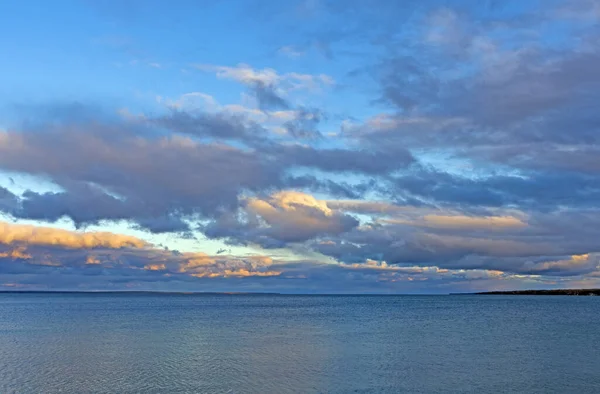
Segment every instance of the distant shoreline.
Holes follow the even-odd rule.
[[[495,291],[485,292],[469,293],[472,295],[558,295],[581,296],[600,296],[600,289],[556,289],[554,290],[527,290],[505,291]]]

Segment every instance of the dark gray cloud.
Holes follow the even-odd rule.
[[[242,115],[238,116],[221,113],[210,114],[205,112],[194,114],[180,110],[174,110],[166,116],[148,119],[149,123],[154,124],[165,129],[169,132],[174,132],[202,138],[209,138],[222,140],[237,141],[253,144],[265,140],[268,136],[268,132],[264,128],[257,124],[246,119]]]
[[[314,147],[302,145],[280,145],[271,147],[270,146],[269,151],[278,158],[278,162],[286,166],[308,167],[328,172],[350,172],[377,176],[403,169],[411,165],[415,160],[411,153],[407,150],[391,153],[374,150],[369,150],[363,149],[357,150],[338,148],[325,148],[319,149]]]
[[[133,134],[126,128],[114,130],[93,125],[88,129],[75,127],[36,133],[5,133],[0,144],[0,168],[47,177],[63,188],[62,192],[41,194],[30,192],[24,194],[21,208],[16,212],[17,216],[53,220],[63,215],[69,216],[78,223],[93,222],[104,219],[138,218],[145,223],[151,218],[175,215],[213,215],[218,209],[236,208],[238,195],[243,190],[260,190],[278,184],[282,171],[267,160],[248,151],[216,143],[205,144],[178,137],[144,137]]]
[[[574,276],[596,272],[600,263],[598,256],[600,249],[597,240],[600,233],[595,223],[600,219],[600,213],[597,209],[530,214],[522,219],[512,218],[505,213],[495,217],[484,215],[466,217],[441,214],[429,209],[411,216],[409,207],[399,207],[394,210],[388,209],[385,214],[397,219],[378,221],[336,236],[330,236],[311,244],[314,249],[338,260],[350,263],[364,263],[370,259],[405,266],[435,266],[448,269],[485,269],[525,275]]]
[[[255,81],[252,85],[251,90],[254,94],[257,100],[259,108],[262,110],[273,110],[286,109],[290,108],[290,104],[279,94],[277,92],[277,87],[273,84],[268,84],[262,81]]]
[[[334,197],[355,199],[360,198],[365,195],[365,193],[371,190],[376,190],[378,182],[373,179],[367,182],[356,184],[351,184],[347,182],[339,181],[334,181],[312,175],[303,175],[301,176],[290,176],[286,177],[284,182],[287,188],[296,189],[308,190],[319,193],[323,193]]]
[[[7,189],[0,186],[0,212],[8,212],[8,213],[12,212],[17,208],[19,201],[18,197],[11,192]]]
[[[463,209],[468,209],[482,206],[495,207],[510,206],[530,210],[553,210],[559,207],[597,207],[597,202],[600,195],[600,177],[581,173],[558,171],[533,171],[518,175],[509,175],[499,174],[482,177],[473,177],[449,174],[439,171],[422,169],[407,174],[391,178],[393,184],[391,194],[395,196],[412,196],[424,201],[442,204],[449,206],[455,205]]]
[[[301,108],[296,111],[296,115],[294,119],[285,123],[284,127],[290,135],[296,138],[317,138],[321,136],[318,128],[319,124],[323,119],[325,114],[321,111],[317,109],[311,109]]]
[[[421,26],[411,44],[398,50],[389,50],[387,58],[367,70],[379,82],[380,102],[389,104],[393,112],[367,122],[355,131],[359,141],[376,149],[416,149],[434,154],[439,152],[489,165],[501,165],[517,170],[554,171],[558,170],[597,174],[599,169],[594,158],[597,152],[600,120],[595,104],[600,97],[600,48],[597,44],[600,30],[580,13],[578,20],[562,9],[591,9],[582,2],[553,2],[542,12],[528,8],[520,17],[526,19],[527,23],[501,19],[483,20],[456,7],[440,7],[431,9],[420,21]],[[563,41],[557,49],[557,38],[544,34],[551,25]],[[560,30],[560,24],[569,25],[568,30]]]
[[[261,192],[286,187],[303,187],[316,190],[325,190],[348,196],[356,196],[366,191],[343,182],[311,176],[290,176],[287,171],[303,167],[330,173],[380,174],[394,171],[410,164],[414,160],[409,152],[403,152],[385,160],[378,153],[351,149],[320,149],[310,146],[290,145],[259,141],[252,133],[254,129],[243,124],[236,117],[228,118],[224,114],[195,116],[179,112],[161,120],[161,126],[177,133],[211,137],[216,142],[204,142],[175,134],[167,134],[134,124],[110,122],[47,123],[46,127],[39,125],[33,130],[3,132],[0,142],[0,169],[45,177],[63,190],[43,193],[28,191],[21,196],[12,196],[3,190],[2,210],[18,218],[55,221],[67,216],[78,226],[97,224],[104,220],[129,220],[139,227],[155,232],[189,231],[189,225],[184,219],[192,219],[216,217],[224,210],[236,210],[241,192]],[[219,142],[229,139],[247,142],[255,148],[241,148]],[[258,135],[265,130],[256,126]]]

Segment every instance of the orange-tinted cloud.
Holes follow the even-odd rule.
[[[425,223],[433,227],[452,228],[481,228],[485,229],[506,228],[516,228],[526,226],[526,224],[517,217],[509,216],[482,216],[478,217],[474,216],[454,215],[427,215],[423,217]]]
[[[277,276],[281,275],[281,271],[252,271],[241,268],[243,269],[231,270],[227,269],[219,272],[204,272],[192,274],[192,276],[200,278],[205,278],[228,277],[262,277]]]
[[[88,256],[87,256],[85,264],[89,265],[100,264],[100,261],[96,256],[90,255]]]
[[[56,246],[71,249],[82,249],[105,248],[113,249],[126,248],[141,248],[148,245],[145,241],[135,237],[105,232],[75,232],[66,230],[28,225],[13,224],[5,222],[0,222],[0,244],[17,244],[43,246]]]
[[[534,264],[527,265],[529,269],[533,272],[558,271],[567,271],[580,269],[588,266],[591,269],[596,268],[593,266],[598,264],[597,258],[594,260],[590,254],[582,254],[580,255],[573,255],[567,259],[551,261],[547,261]]]
[[[26,248],[24,247],[19,247],[9,251],[0,253],[0,258],[10,258],[15,260],[18,259],[22,259],[26,260],[32,258],[32,256],[26,252]]]
[[[144,269],[152,271],[161,271],[166,270],[166,265],[164,264],[149,264],[145,266],[144,265]]]
[[[247,199],[246,210],[252,214],[259,216],[266,225],[264,229],[271,237],[288,241],[300,241],[309,239],[320,234],[335,234],[345,232],[356,226],[358,222],[353,218],[331,209],[326,201],[316,199],[312,195],[295,191],[280,191],[265,199],[253,198]]]
[[[226,256],[212,256],[199,252],[194,253],[184,253],[182,256],[183,260],[178,265],[176,270],[177,272],[200,278],[233,277],[274,276],[280,275],[281,271],[269,270],[268,267],[274,264],[273,259],[267,256],[248,256],[244,257]]]
[[[381,223],[390,224],[397,224],[431,228],[460,229],[479,229],[490,230],[513,229],[521,228],[528,225],[520,219],[514,216],[469,216],[457,214],[451,215],[428,214],[418,218],[393,218],[380,220]]]

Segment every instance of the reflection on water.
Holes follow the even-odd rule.
[[[600,352],[596,351],[600,338],[600,298],[588,297],[448,296],[351,297],[339,296],[207,295],[1,294],[0,299],[0,393],[336,393],[359,392],[457,393],[461,392],[484,393],[512,392],[527,393],[600,393]]]

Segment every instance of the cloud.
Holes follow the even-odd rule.
[[[296,111],[293,119],[287,121],[283,126],[287,131],[288,134],[296,138],[311,138],[320,137],[320,134],[318,130],[318,125],[324,119],[324,114],[318,110],[301,109]]]
[[[349,264],[366,264],[369,260],[384,261],[389,265],[410,266],[428,266],[433,265],[446,269],[483,269],[496,270],[516,275],[543,275],[555,277],[590,275],[596,271],[598,262],[594,256],[598,251],[597,237],[598,233],[590,224],[596,221],[599,213],[595,210],[578,212],[536,213],[523,220],[518,215],[513,217],[499,216],[502,227],[498,225],[498,219],[492,219],[488,216],[466,218],[454,215],[436,215],[442,218],[442,223],[426,224],[423,218],[430,216],[430,208],[409,213],[405,220],[385,220],[390,217],[398,218],[398,211],[378,217],[374,222],[365,224],[338,236],[325,237],[322,241],[312,243],[313,249]],[[565,255],[574,256],[565,259]]]
[[[273,143],[259,144],[254,149],[238,147],[220,142],[201,142],[194,138],[176,134],[165,136],[150,129],[124,123],[85,123],[43,125],[41,130],[6,131],[0,133],[0,169],[42,177],[54,183],[59,191],[41,192],[29,190],[19,196],[3,190],[0,208],[15,217],[53,222],[65,217],[72,219],[77,226],[99,223],[103,220],[130,220],[138,227],[155,232],[189,232],[189,219],[218,216],[221,210],[235,210],[238,205],[238,197],[243,193],[256,193],[298,182],[299,178],[289,177],[287,171],[295,168],[304,167],[332,173],[345,172],[376,174],[409,165],[414,158],[407,152],[397,154],[388,161],[376,153],[349,149],[319,149],[309,146],[289,145]],[[303,184],[342,192],[344,186],[332,180],[314,181],[304,178]],[[217,135],[218,124],[210,123],[205,126]],[[187,127],[182,122],[170,126],[177,130]],[[193,123],[198,119],[181,116]]]
[[[600,20],[600,6],[596,0],[571,0],[561,5],[556,11],[554,16],[559,19],[571,19],[587,21],[595,21]]]
[[[255,9],[270,40],[265,52],[295,56],[302,51],[296,70],[201,64],[195,68],[219,78],[218,91],[139,95],[116,115],[107,114],[87,104],[15,106],[7,129],[0,132],[0,213],[11,221],[57,222],[68,217],[78,232],[26,227],[18,240],[0,243],[0,283],[37,286],[129,288],[234,289],[381,292],[559,286],[571,284],[600,285],[598,263],[600,178],[599,143],[600,56],[597,3],[589,0],[553,1],[541,8],[526,2],[441,3],[437,0],[349,2],[319,2],[318,7],[298,7],[298,1]],[[192,245],[194,252],[166,250],[137,239],[126,242],[120,235],[82,232],[88,225],[103,227],[116,223],[140,230],[168,245]],[[215,255],[201,253],[203,242],[208,242]],[[239,95],[239,102],[218,102]],[[13,234],[19,223],[3,232]],[[313,55],[320,48],[327,58]],[[266,54],[260,62],[274,60]]]
[[[196,65],[199,70],[210,72],[215,72],[218,78],[232,79],[244,84],[252,84],[258,82],[267,85],[283,84],[291,88],[300,89],[312,89],[317,88],[321,85],[330,85],[334,83],[332,78],[324,74],[316,75],[297,73],[291,73],[279,74],[274,69],[266,68],[261,70],[255,69],[245,64],[239,64],[235,67],[208,65]]]
[[[596,271],[598,271],[600,267],[600,262],[596,255],[584,254],[579,255],[574,255],[564,260],[535,262],[527,262],[524,267],[526,272],[533,274],[556,275],[579,275]]]
[[[507,20],[498,15],[479,16],[477,7],[433,8],[421,19],[415,16],[416,32],[422,32],[422,40],[410,43],[406,50],[393,53],[370,70],[379,81],[382,102],[387,103],[393,111],[365,121],[356,139],[379,149],[412,148],[435,154],[442,153],[490,166],[501,166],[524,172],[560,170],[598,175],[599,168],[593,158],[597,153],[598,134],[594,132],[599,119],[591,104],[598,97],[600,53],[595,28],[582,20],[574,21],[568,12],[554,12],[563,9],[585,9],[591,16],[593,8],[588,1],[552,4],[543,13],[525,6],[517,18]],[[551,34],[558,34],[563,45],[559,51]],[[569,29],[565,32],[560,25],[569,24]],[[386,119],[378,125],[377,119]]]
[[[96,257],[92,255],[88,255],[86,259],[85,264],[89,265],[100,264],[100,260]]]
[[[409,166],[414,163],[415,159],[408,150],[398,151],[392,154],[375,150],[339,148],[325,148],[319,149],[309,146],[295,144],[293,145],[288,145],[269,147],[268,151],[273,153],[277,158],[279,163],[286,166],[292,166],[313,168],[329,172],[348,172],[361,173],[373,175],[383,175]]]
[[[404,206],[395,204],[390,202],[382,201],[351,200],[328,200],[327,204],[333,208],[349,212],[353,212],[361,214],[380,215],[391,215],[406,212],[414,212],[419,210],[419,208],[412,206]]]
[[[288,109],[290,106],[287,101],[283,98],[274,85],[268,85],[261,81],[255,81],[252,88],[257,99],[258,105],[261,110],[274,109]]]
[[[202,64],[196,66],[197,69],[207,72],[214,72],[218,78],[229,79],[236,81],[247,86],[257,99],[259,108],[263,110],[272,109],[288,109],[290,106],[285,97],[289,92],[296,90],[304,90],[315,91],[327,86],[333,85],[334,81],[331,77],[323,74],[317,75],[303,74],[294,72],[282,74],[277,73],[274,69],[266,68],[261,70],[253,68],[246,64],[239,64],[234,67]]]
[[[77,232],[54,228],[0,222],[0,263],[8,261],[14,263],[22,261],[22,270],[29,271],[28,266],[36,265],[40,266],[86,270],[99,268],[123,272],[143,270],[161,272],[167,275],[181,275],[191,277],[232,277],[271,276],[280,275],[276,271],[267,269],[275,263],[272,258],[265,256],[249,256],[245,257],[225,256],[212,256],[199,252],[188,252],[182,253],[158,248],[140,239],[130,236],[105,232]]]
[[[510,271],[514,269],[511,265],[500,267],[487,265],[489,258],[499,258],[540,256],[557,254],[561,252],[561,248],[543,241],[528,242],[524,239],[518,239],[490,237],[490,233],[476,233],[454,234],[418,231],[412,226],[393,224],[395,225],[370,225],[360,227],[337,238],[331,236],[328,243],[313,243],[312,247],[318,251],[339,260],[350,263],[361,263],[370,259],[386,261],[390,264],[407,265],[428,265],[433,264],[448,268],[491,268]],[[463,260],[473,256],[477,256],[475,265]]]
[[[18,197],[11,192],[5,188],[0,186],[0,212],[9,212],[13,211],[17,208],[18,204]]]
[[[297,58],[302,56],[306,53],[305,52],[296,48],[292,46],[281,46],[283,47],[279,48],[277,52],[282,55],[286,56],[290,58]]]
[[[94,224],[104,219],[112,220],[131,219],[140,225],[158,230],[171,229],[187,230],[187,225],[175,217],[198,215],[213,215],[218,209],[236,207],[239,193],[244,190],[259,190],[279,183],[280,169],[271,166],[268,159],[263,159],[251,152],[218,143],[201,143],[185,137],[144,137],[129,133],[124,129],[96,128],[89,129],[69,128],[39,133],[19,133],[5,132],[0,135],[0,168],[46,177],[53,181],[65,191],[50,193],[27,192],[22,197],[21,207],[8,211],[16,217],[54,221],[66,215],[77,224]],[[73,152],[67,156],[63,152]]]
[[[18,247],[8,251],[4,252],[0,252],[0,258],[9,258],[13,260],[25,259],[24,260],[30,259],[33,257],[25,252],[26,248],[22,247]]]
[[[215,72],[218,78],[232,79],[245,84],[253,83],[258,81],[259,82],[269,85],[276,83],[281,79],[281,76],[273,69],[256,70],[245,64],[239,64],[238,66],[234,67],[210,65],[198,65],[195,67],[202,71],[211,72]]]
[[[223,112],[213,114],[204,112],[196,114],[179,110],[175,110],[167,115],[149,119],[148,122],[172,131],[192,136],[203,137],[208,137],[221,140],[238,140],[251,144],[265,139],[268,133],[266,129],[248,119],[243,114],[230,114]]]
[[[494,211],[478,211],[479,215],[465,215],[456,211],[444,210],[434,206],[424,205],[420,206],[408,205],[400,205],[382,201],[344,200],[328,200],[327,204],[336,209],[347,212],[352,212],[364,215],[370,215],[377,223],[407,225],[418,227],[423,227],[449,229],[478,229],[497,230],[521,228],[527,226],[523,213],[512,212],[514,216],[518,214],[521,218],[506,214],[502,216],[491,215],[481,216],[482,213]]]
[[[76,233],[64,230],[46,227],[27,225],[12,224],[5,222],[0,222],[0,243],[8,245],[17,244],[47,246],[60,246],[66,248],[78,249],[109,248],[113,249],[124,248],[142,248],[147,244],[143,241],[134,237],[103,232],[96,232]]]
[[[110,289],[121,288],[125,283],[134,288],[188,291],[198,290],[211,291],[226,291],[234,280],[237,291],[275,290],[286,292],[346,292],[350,290],[357,292],[444,292],[460,290],[493,289],[522,286],[525,279],[533,287],[548,286],[549,280],[542,275],[555,278],[554,284],[580,281],[583,275],[597,273],[598,260],[590,254],[572,256],[569,260],[534,263],[527,263],[504,270],[492,267],[471,267],[457,268],[440,266],[436,264],[394,265],[382,260],[367,259],[361,263],[323,263],[311,261],[281,261],[265,255],[236,256],[226,255],[213,256],[200,252],[180,252],[161,249],[145,243],[134,247],[97,241],[100,236],[96,234],[93,242],[77,242],[74,248],[72,239],[78,239],[85,234],[63,230],[36,228],[28,233],[43,233],[48,230],[56,230],[58,235],[52,240],[24,237],[19,246],[0,244],[0,282],[4,288],[39,289],[74,289]],[[285,209],[291,212],[307,205],[328,215],[334,215],[321,201],[305,196],[290,194],[274,198]],[[110,234],[111,239],[125,237],[117,234]],[[10,225],[19,228],[23,225]]]
[[[325,201],[317,200],[311,195],[295,191],[282,191],[264,199],[252,197],[246,200],[243,212],[236,215],[227,214],[202,229],[209,237],[218,238],[227,238],[234,243],[254,243],[267,247],[282,247],[289,243],[306,241],[323,235],[343,233],[358,225],[358,221],[352,217],[331,210]]]
[[[160,98],[158,102],[165,103],[170,112],[166,115],[149,117],[145,116],[132,117],[128,112],[124,114],[126,118],[140,121],[166,128],[171,131],[198,137],[232,141],[239,141],[251,146],[265,143],[276,134],[284,134],[289,137],[300,138],[315,137],[319,136],[318,125],[326,116],[321,110],[305,108],[290,109],[286,102],[276,103],[279,98],[275,97],[266,97],[269,93],[264,89],[257,93],[262,95],[261,101],[271,101],[273,105],[267,106],[284,108],[279,110],[273,110],[264,107],[254,108],[239,104],[220,105],[212,96],[199,92],[187,93],[174,100]]]
[[[392,185],[390,189],[394,195],[408,199],[415,198],[432,203],[465,207],[495,207],[510,206],[534,210],[549,210],[559,207],[584,207],[595,206],[595,198],[600,196],[600,177],[593,175],[570,172],[553,171],[535,171],[520,173],[492,173],[486,176],[474,177],[467,174],[452,174],[438,170],[421,168],[391,178]]]
[[[73,288],[85,289],[92,285],[94,289],[112,289],[120,287],[187,291],[193,290],[218,291],[230,286],[226,282],[235,281],[238,291],[267,289],[294,292],[309,288],[318,292],[346,292],[350,289],[369,292],[386,292],[403,290],[421,292],[428,288],[430,292],[448,291],[453,282],[469,279],[472,284],[489,280],[495,281],[510,280],[514,275],[492,270],[456,270],[440,268],[435,266],[425,267],[416,266],[408,267],[389,266],[384,262],[369,261],[365,264],[326,264],[307,261],[280,262],[265,256],[211,256],[200,253],[179,253],[151,248],[96,250],[92,256],[88,250],[52,248],[53,260],[46,260],[49,249],[38,246],[30,246],[32,258],[24,260],[16,256],[0,256],[0,283],[6,283],[5,288],[37,289],[42,288],[50,289]]]
[[[470,36],[464,28],[469,25],[461,21],[461,17],[456,11],[449,8],[441,8],[435,10],[430,14],[426,23],[425,41],[429,44],[454,47],[458,50],[468,44]]]
[[[235,277],[239,278],[256,276],[261,277],[265,277],[278,276],[282,273],[278,271],[249,271],[246,269],[241,268],[236,270],[225,270],[221,272],[203,272],[192,274],[192,276],[200,278],[209,277],[207,278],[224,277]]]
[[[509,216],[494,216],[476,217],[460,215],[425,215],[420,222],[414,222],[411,224],[424,226],[454,229],[466,228],[475,229],[496,229],[500,230],[509,228],[519,228],[527,225],[518,218]],[[394,224],[411,223],[404,220],[392,219],[383,219],[382,222]]]

